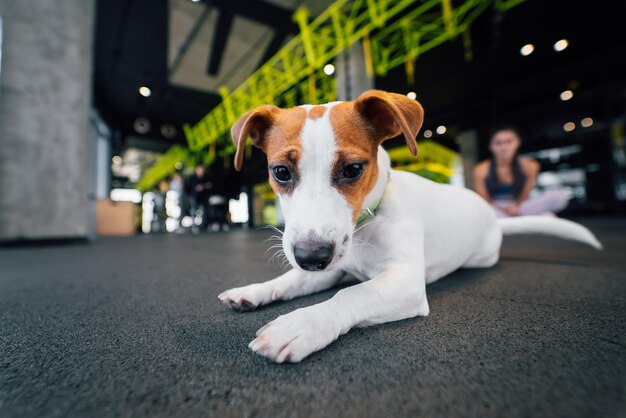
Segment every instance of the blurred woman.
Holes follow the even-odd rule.
[[[519,135],[515,129],[507,127],[495,131],[490,142],[491,158],[480,163],[474,168],[474,183],[476,192],[491,204],[498,217],[505,217],[525,215],[547,215],[552,216],[566,207],[569,199],[563,191],[559,190],[547,191],[537,197],[529,198],[530,192],[535,186],[537,176],[540,170],[539,162],[531,159],[518,156],[521,140]]]

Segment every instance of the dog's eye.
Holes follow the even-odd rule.
[[[272,168],[272,172],[273,176],[278,182],[283,183],[289,182],[291,179],[291,174],[287,166],[281,165]]]
[[[349,179],[354,179],[358,177],[362,174],[363,170],[363,164],[361,163],[352,163],[344,167],[343,173],[343,177]]]

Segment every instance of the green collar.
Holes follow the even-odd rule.
[[[381,197],[372,202],[367,208],[362,211],[357,219],[356,225],[359,225],[369,217],[375,217],[381,203],[389,181],[389,174],[387,174],[387,179],[383,193]]]
[[[382,201],[382,197],[371,203],[366,209],[362,211],[357,220],[356,225],[359,225],[369,217],[375,217],[378,209]]]

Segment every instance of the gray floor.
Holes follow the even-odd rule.
[[[257,329],[280,314],[327,299],[338,289],[244,314],[232,312],[217,302],[216,295],[227,288],[270,278],[280,271],[279,265],[267,265],[265,232],[241,232],[200,236],[145,236],[128,239],[105,239],[90,245],[0,249],[0,417],[78,416],[315,417],[501,416],[626,417],[626,219],[587,220],[608,249],[600,254],[581,245],[543,238],[506,239],[501,262],[492,269],[458,272],[428,288],[431,315],[351,332],[323,351],[296,365],[276,365],[252,354],[246,347]]]

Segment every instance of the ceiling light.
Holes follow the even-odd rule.
[[[586,128],[592,126],[594,122],[592,118],[590,117],[584,117],[581,122],[581,126]]]
[[[146,86],[141,86],[139,89],[139,93],[144,97],[149,97],[151,94],[151,89]]]
[[[175,165],[175,169],[177,170],[181,170],[183,168],[183,164],[180,162],[176,162]]]
[[[520,53],[524,56],[527,56],[533,53],[534,49],[534,45],[530,44],[526,44],[520,49]]]
[[[117,165],[122,163],[122,159],[121,157],[116,155],[117,156],[113,156],[112,159],[113,164],[115,164]]]
[[[574,130],[575,128],[575,124],[572,122],[568,122],[563,125],[563,129],[567,132],[570,132]]]
[[[568,47],[569,43],[567,40],[568,39],[562,39],[558,41],[553,45],[555,51],[559,52],[564,50]]]
[[[332,64],[326,64],[323,69],[324,73],[327,75],[332,75],[335,71],[335,66]]]
[[[133,124],[134,129],[137,133],[144,134],[150,131],[151,126],[150,121],[146,118],[144,117],[140,117],[135,120]]]
[[[177,133],[177,131],[175,127],[171,124],[163,124],[160,130],[162,135],[166,138],[171,139],[175,137]]]
[[[412,100],[415,100],[416,98],[416,93],[412,91],[407,93],[407,97]]]
[[[425,138],[430,138],[432,135],[432,131],[430,130],[425,130],[423,134]]]
[[[447,128],[443,125],[441,125],[436,128],[437,135],[438,134],[442,135],[446,132]]]
[[[564,90],[560,95],[560,99],[563,101],[567,101],[573,98],[573,92],[570,90]]]

